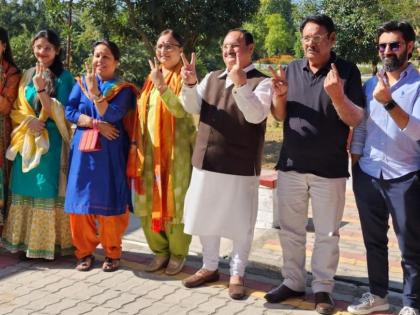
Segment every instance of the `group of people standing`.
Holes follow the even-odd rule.
[[[148,62],[151,70],[140,92],[116,75],[121,52],[113,42],[104,40],[94,43],[92,64],[86,64],[86,75],[75,80],[60,61],[60,40],[52,30],[43,30],[35,36],[31,44],[38,64],[21,74],[13,62],[6,31],[0,30],[1,69],[0,74],[0,145],[7,159],[13,161],[10,173],[6,159],[1,158],[2,200],[3,211],[8,208],[1,244],[13,252],[21,251],[23,258],[53,259],[57,254],[67,254],[74,246],[78,271],[89,271],[94,265],[93,253],[98,243],[103,246],[106,258],[101,268],[106,272],[118,270],[122,250],[120,241],[128,225],[130,210],[140,217],[143,230],[154,257],[144,270],[152,272],[164,269],[169,276],[179,273],[184,265],[192,235],[199,236],[203,249],[203,265],[197,272],[181,281],[185,287],[190,288],[218,280],[220,237],[231,238],[233,245],[230,267],[229,294],[234,300],[245,297],[244,276],[252,241],[257,212],[258,188],[266,120],[270,112],[277,120],[284,121],[284,141],[277,166],[279,177],[278,187],[280,238],[283,251],[283,283],[266,294],[267,301],[273,303],[304,295],[306,282],[305,259],[306,226],[309,200],[312,204],[316,239],[311,264],[316,311],[330,315],[334,310],[332,294],[339,256],[339,230],[344,208],[345,185],[348,177],[348,141],[351,127],[355,128],[351,147],[355,193],[367,254],[370,291],[347,310],[357,315],[389,309],[387,300],[388,280],[387,242],[388,218],[391,213],[401,250],[404,276],[403,315],[419,315],[420,295],[420,250],[418,241],[420,221],[419,171],[420,167],[420,73],[408,62],[414,49],[415,33],[409,23],[392,21],[378,28],[377,45],[384,69],[362,87],[361,77],[356,65],[337,56],[332,50],[336,40],[334,22],[326,14],[306,17],[299,28],[305,57],[277,70],[271,68],[272,78],[257,70],[252,63],[254,44],[252,35],[242,28],[228,31],[221,47],[225,69],[208,73],[200,83],[197,77],[194,52],[189,61],[183,53],[183,39],[172,30],[163,30],[156,42],[156,56]],[[193,114],[199,115],[198,131],[194,125]],[[14,129],[10,133],[9,119]]]

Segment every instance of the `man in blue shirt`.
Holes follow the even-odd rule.
[[[354,314],[367,314],[374,311],[386,311],[389,307],[387,298],[388,284],[388,260],[387,235],[389,214],[391,214],[401,253],[404,279],[403,290],[403,307],[399,315],[419,315],[420,295],[420,141],[420,74],[409,62],[414,48],[415,34],[413,28],[406,22],[390,21],[378,28],[377,43],[380,58],[383,64],[383,70],[364,84],[364,91],[366,99],[365,118],[363,123],[355,129],[351,149],[353,161],[353,187],[360,218],[367,255],[367,260],[370,292],[364,294],[358,302],[348,307],[348,311]]]

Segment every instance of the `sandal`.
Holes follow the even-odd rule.
[[[89,255],[80,259],[77,263],[76,270],[84,272],[89,271],[93,266],[95,258],[93,255]]]
[[[120,263],[120,259],[113,259],[109,257],[105,257],[105,260],[102,266],[102,270],[105,272],[113,272],[119,269]]]

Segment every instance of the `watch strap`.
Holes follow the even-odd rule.
[[[388,102],[384,104],[384,108],[386,111],[390,111],[391,110],[397,106],[397,104],[392,98],[391,101]]]

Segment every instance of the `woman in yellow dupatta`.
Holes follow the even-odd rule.
[[[20,72],[14,63],[11,50],[8,34],[5,29],[0,27],[0,235],[1,237],[3,226],[6,203],[10,165],[4,158],[6,150],[10,142],[11,124],[9,114],[13,103],[17,96],[18,88],[20,77]]]
[[[146,268],[149,273],[165,268],[166,274],[173,275],[180,272],[187,256],[191,237],[183,232],[184,226],[182,222],[184,197],[190,181],[192,144],[195,133],[194,123],[191,115],[185,112],[178,97],[182,84],[180,74],[181,65],[182,39],[172,30],[167,29],[161,33],[156,43],[156,56],[153,62],[149,61],[151,72],[144,84],[137,106],[138,116],[132,136],[132,151],[136,143],[136,159],[129,158],[128,169],[129,177],[134,177],[134,209],[134,213],[141,218],[141,223],[149,246],[155,255],[153,259]]]
[[[70,129],[64,118],[64,105],[74,84],[73,76],[64,69],[60,57],[60,38],[53,30],[42,30],[34,38],[32,42],[33,52],[37,61],[36,67],[25,71],[19,84],[18,97],[10,113],[13,129],[11,136],[11,142],[5,157],[13,161],[10,186],[11,196],[10,206],[3,233],[2,244],[11,252],[22,252],[21,258],[41,258],[51,260],[58,254],[64,255],[73,253],[73,247],[71,239],[69,216],[64,213],[63,205],[67,171],[68,148],[70,137]]]

